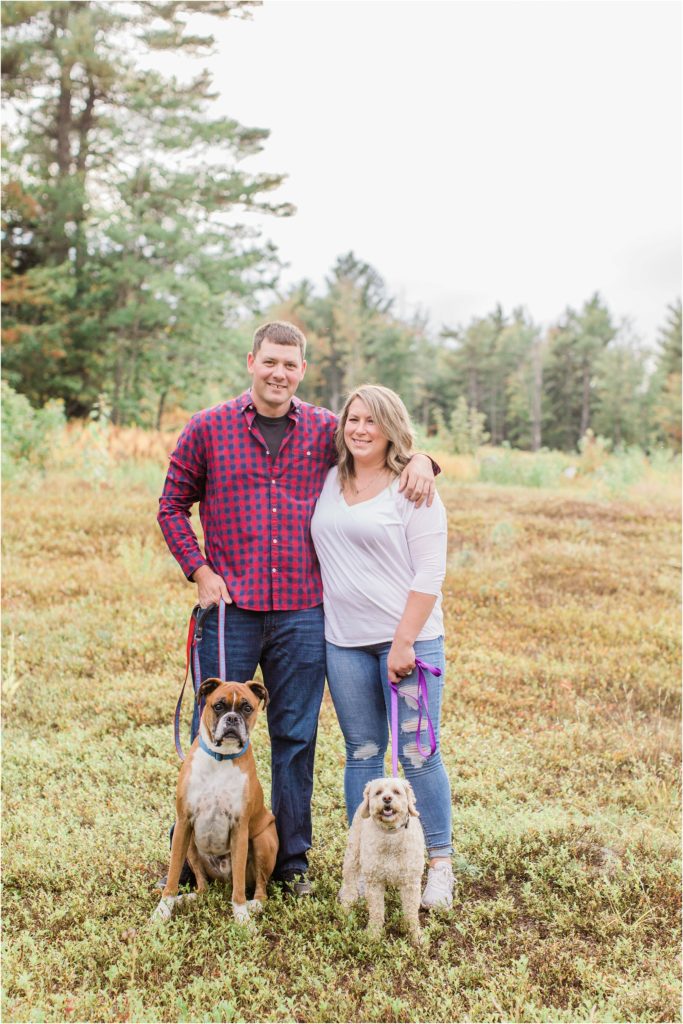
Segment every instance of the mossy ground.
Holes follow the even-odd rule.
[[[454,910],[425,918],[429,947],[417,952],[409,944],[392,899],[382,941],[366,940],[362,907],[347,918],[336,904],[345,839],[342,742],[328,697],[323,704],[314,802],[316,899],[303,903],[273,898],[253,935],[231,923],[227,893],[220,886],[160,931],[147,926],[158,895],[153,883],[165,871],[177,765],[170,723],[182,671],[184,630],[194,595],[165,549],[154,520],[161,470],[131,465],[97,483],[59,470],[11,480],[5,498],[4,735],[4,1019],[8,1021],[679,1021],[679,782],[678,504],[647,493],[636,500],[606,500],[556,491],[442,481],[450,527],[449,571],[444,591],[449,667],[442,733],[444,754],[453,786],[457,887]],[[261,776],[268,791],[267,731],[262,720],[255,741]]]

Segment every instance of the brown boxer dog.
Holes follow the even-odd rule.
[[[269,696],[264,686],[253,680],[242,684],[211,678],[201,684],[196,698],[206,700],[198,734],[180,770],[176,795],[176,819],[166,886],[152,917],[164,921],[170,918],[176,905],[185,898],[193,898],[206,890],[208,878],[232,881],[232,904],[235,921],[248,923],[251,914],[260,911],[266,898],[266,885],[275,865],[278,841],[274,817],[265,807],[262,788],[258,780],[250,738],[260,704],[267,705]],[[178,879],[186,857],[197,879],[197,893],[178,897]],[[255,884],[254,898],[247,903],[245,886]]]

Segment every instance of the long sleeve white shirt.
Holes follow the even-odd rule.
[[[446,512],[437,494],[431,507],[424,505],[418,508],[398,491],[399,481],[395,480],[377,496],[354,505],[348,505],[339,487],[336,467],[330,470],[312,517],[311,532],[320,564],[323,584],[326,640],[340,647],[361,646],[392,641],[404,611],[409,591],[435,595],[436,603],[417,640],[428,640],[444,635],[440,588],[445,574],[447,533]]]

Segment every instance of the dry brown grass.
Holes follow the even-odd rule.
[[[159,937],[145,924],[155,902],[153,883],[164,869],[177,769],[170,724],[183,661],[183,631],[194,594],[168,554],[154,521],[168,439],[122,432],[106,461],[88,463],[88,480],[68,470],[16,479],[5,493],[4,740],[4,1019],[15,1021],[113,1020],[150,1021],[671,1021],[680,1019],[679,594],[680,501],[665,486],[652,495],[589,498],[580,488],[527,489],[442,480],[441,490],[449,512],[450,558],[445,590],[448,666],[441,744],[452,782],[458,888],[453,913],[431,916],[428,953],[415,954],[402,935],[393,903],[384,942],[367,943],[362,910],[345,919],[336,903],[345,838],[342,789],[343,746],[328,698],[321,717],[314,806],[316,899],[304,907],[273,900],[255,936],[245,936],[228,921],[225,892],[218,889]],[[154,449],[154,464],[117,460],[136,446]],[[255,744],[267,790],[267,738],[263,722]]]
[[[94,429],[91,422],[73,420],[65,428],[62,444],[57,454],[66,460],[80,457],[95,445],[108,454],[114,462],[119,463],[130,461],[151,461],[160,465],[165,464],[175,445],[179,431],[155,431],[134,427],[124,427],[109,425],[104,429]]]

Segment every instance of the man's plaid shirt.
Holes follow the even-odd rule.
[[[230,595],[238,607],[256,611],[305,609],[322,603],[322,586],[318,562],[310,535],[310,519],[328,471],[336,460],[334,439],[337,417],[327,410],[292,399],[287,430],[276,458],[272,458],[254,422],[256,414],[250,390],[239,397],[194,415],[181,434],[171,458],[157,518],[169,548],[187,577],[205,563],[224,578]],[[206,558],[202,554],[190,520],[190,507],[199,500]]]

